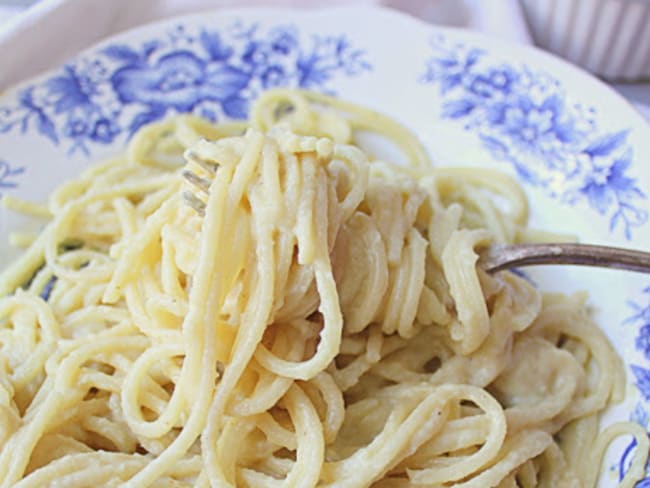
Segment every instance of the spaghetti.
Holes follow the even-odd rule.
[[[124,157],[94,166],[53,193],[46,208],[33,207],[51,220],[22,256],[0,276],[0,487],[54,486],[353,487],[449,486],[472,487],[595,486],[599,462],[612,438],[627,434],[636,437],[636,454],[621,486],[630,487],[642,477],[649,446],[647,433],[637,424],[619,423],[598,434],[598,418],[610,402],[620,399],[623,371],[619,357],[586,312],[586,296],[543,295],[526,280],[506,271],[490,276],[476,268],[476,249],[492,241],[511,242],[526,239],[527,204],[522,191],[510,178],[487,170],[433,168],[418,141],[397,123],[371,111],[318,94],[276,89],[259,97],[248,123],[213,124],[185,114],[144,128],[134,136]],[[356,144],[359,131],[380,132],[404,151],[407,163],[400,166],[372,158]]]

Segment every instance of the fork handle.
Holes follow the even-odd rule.
[[[480,254],[478,263],[485,271],[494,272],[509,268],[532,265],[555,264],[590,266],[621,269],[646,273],[650,273],[650,253],[642,251],[606,246],[569,243],[542,243],[538,244],[524,244],[504,246],[495,246],[488,248]]]

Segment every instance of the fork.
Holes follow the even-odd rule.
[[[496,245],[490,246],[479,252],[478,265],[489,273],[522,266],[555,264],[588,266],[621,269],[646,273],[650,273],[650,252],[608,246],[572,243],[525,243],[513,245]]]
[[[569,243],[525,243],[512,245],[493,245],[479,250],[478,266],[490,274],[501,270],[534,265],[577,265],[620,269],[646,273],[650,273],[650,252],[598,245]],[[181,175],[199,193],[207,196],[210,187],[211,181],[198,175],[190,170],[184,170]],[[185,155],[187,159],[195,163],[212,176],[216,173],[218,165],[202,158],[193,151],[189,150]],[[183,196],[184,201],[200,215],[204,215],[206,204],[196,195],[190,191],[184,191]]]

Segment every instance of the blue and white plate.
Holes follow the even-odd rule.
[[[252,100],[264,89],[281,85],[325,91],[386,113],[416,131],[438,164],[488,166],[516,175],[531,199],[532,226],[577,235],[582,241],[650,249],[650,126],[620,97],[591,76],[543,52],[459,30],[437,28],[392,11],[363,8],[312,11],[254,9],[223,11],[169,20],[124,33],[86,51],[68,64],[19,86],[0,97],[0,193],[43,202],[51,190],[92,162],[121,152],[132,133],[142,125],[174,113],[191,111],[214,120],[246,117]],[[631,418],[650,428],[650,276],[616,271],[558,267],[533,270],[534,279],[545,289],[567,291],[588,290],[598,320],[626,362],[627,396],[625,404],[611,409],[604,422]],[[10,230],[35,230],[39,224],[0,210],[0,268],[18,255],[5,241]],[[603,485],[611,485],[626,470],[631,447],[628,439],[618,441],[608,454]]]

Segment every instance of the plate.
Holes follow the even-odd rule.
[[[130,135],[140,126],[174,113],[191,111],[214,120],[245,117],[252,100],[267,87],[290,86],[327,92],[386,113],[416,132],[438,165],[492,166],[517,177],[531,200],[531,226],[577,236],[584,242],[612,244],[647,249],[650,242],[650,126],[625,101],[598,80],[544,52],[460,30],[434,27],[394,11],[364,7],[312,11],[265,9],[230,10],[172,19],[123,33],[88,50],[62,67],[14,88],[0,97],[0,193],[42,202],[53,188],[91,163],[121,152]],[[618,271],[556,267],[532,270],[529,275],[545,290],[571,291],[588,290],[595,315],[626,362],[626,401],[610,410],[602,422],[632,419],[650,428],[650,277]],[[616,442],[607,454],[603,484],[609,485],[625,473],[633,445],[626,438]],[[0,236],[15,230],[37,230],[40,223],[0,210]],[[6,266],[17,254],[3,238],[0,244],[0,267]]]

